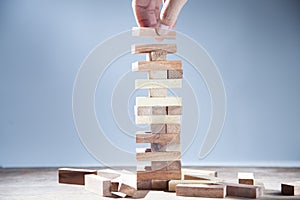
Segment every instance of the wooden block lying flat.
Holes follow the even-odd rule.
[[[166,124],[151,124],[150,127],[150,132],[155,133],[166,133]]]
[[[167,133],[180,133],[181,131],[181,124],[168,124],[167,123],[166,128]]]
[[[136,143],[172,143],[170,142],[176,143],[180,143],[180,135],[175,133],[166,134],[152,133],[144,133],[138,132],[136,135]]]
[[[300,181],[295,181],[297,182],[283,183],[281,185],[281,193],[284,195],[300,195]]]
[[[84,185],[85,184],[84,180],[84,176],[87,174],[97,174],[97,171],[95,170],[82,169],[66,168],[59,168],[58,171],[58,179],[59,183],[74,184],[80,185]]]
[[[132,30],[132,36],[135,36],[148,38],[152,38],[160,40],[165,39],[175,40],[176,38],[176,31],[173,30],[163,29],[164,33],[163,35],[158,35],[156,30],[155,28],[143,27],[133,27]]]
[[[198,174],[184,174],[183,172],[183,179],[186,180],[207,180],[220,181],[221,183],[222,179],[217,178],[213,176],[210,176]]]
[[[149,97],[166,97],[167,95],[167,89],[163,88],[165,89],[149,89]]]
[[[152,70],[154,71],[148,71],[148,78],[151,79],[167,79],[167,72],[166,70],[162,71],[156,71]]]
[[[113,196],[111,193],[111,181],[108,179],[97,175],[91,174],[87,174],[89,175],[85,175],[85,189],[91,192],[98,194],[102,196],[109,197]]]
[[[180,160],[181,156],[181,152],[147,152],[145,153],[137,153],[136,156],[136,160],[139,161],[173,161]]]
[[[151,98],[147,97],[136,97],[136,106],[180,106],[182,105],[182,101],[181,97],[167,97],[163,98],[155,97]]]
[[[137,182],[136,175],[132,173],[125,170],[122,171],[122,172],[119,190],[119,192],[126,194],[128,196],[132,197],[136,194],[137,190]]]
[[[125,198],[127,195],[121,192],[111,192],[112,194],[120,198]]]
[[[180,124],[181,122],[181,115],[153,115],[149,116],[135,116],[135,123],[138,124],[159,124],[163,123],[174,124]]]
[[[156,50],[158,51],[153,51],[147,54],[145,55],[147,55],[146,60],[149,61],[153,61],[166,60],[167,58],[167,52],[163,50]]]
[[[203,175],[217,177],[217,172],[215,171],[207,170],[193,169],[187,168],[183,168],[182,171],[183,175],[190,175],[188,174],[195,175]]]
[[[137,180],[162,180],[181,179],[181,170],[167,170],[169,171],[161,170],[156,170],[154,171],[137,171]]]
[[[254,185],[254,177],[253,173],[249,173],[239,172],[238,175],[238,180],[239,184],[241,184]]]
[[[167,115],[182,115],[182,106],[168,106],[166,107],[167,113]]]
[[[182,79],[154,79],[156,80],[152,79],[148,80],[149,79],[139,79],[135,80],[135,89],[154,89],[171,88],[182,88]]]
[[[133,72],[138,71],[151,71],[156,70],[160,71],[165,70],[182,70],[182,62],[179,60],[169,60],[167,61],[140,61],[132,63],[132,70]]]
[[[182,79],[183,77],[183,70],[168,70],[167,75],[167,79]]]
[[[227,186],[226,190],[227,196],[237,197],[250,198],[258,198],[262,197],[263,193],[263,188],[260,186],[255,186],[242,184],[228,183],[220,183]]]
[[[168,191],[173,192],[175,192],[176,186],[176,185],[181,184],[211,184],[216,183],[215,181],[205,180],[170,180],[168,184]]]
[[[167,190],[168,188],[168,181],[166,180],[152,180],[152,190]]]
[[[225,198],[226,192],[226,186],[222,185],[214,185],[196,184],[180,184],[176,185],[176,195],[178,196],[197,197],[217,198]]]
[[[177,170],[181,170],[181,161],[179,160],[177,161],[152,161],[151,164],[151,170]]]
[[[136,107],[135,105],[135,112],[136,110],[135,114],[139,116],[148,115],[167,115],[167,107],[165,106],[152,106],[154,107],[148,106],[144,106]]]
[[[167,52],[168,53],[175,53],[177,50],[176,44],[133,44],[131,48],[131,53],[134,54],[149,53],[155,51],[162,50]]]

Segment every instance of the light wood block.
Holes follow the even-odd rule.
[[[216,183],[215,181],[205,180],[170,180],[168,184],[168,191],[173,192],[175,192],[176,186],[176,185],[181,184],[212,184]]]
[[[167,190],[168,188],[168,180],[152,180],[152,190]]]
[[[167,89],[163,88],[165,89],[149,89],[149,97],[160,97],[162,98],[167,96]]]
[[[171,88],[182,88],[182,79],[165,79],[167,80],[159,79],[154,79],[156,80],[150,79],[151,80],[145,79],[138,79],[136,80],[135,81],[135,89],[154,89]]]
[[[217,177],[217,173],[216,171],[208,170],[193,169],[191,168],[183,168],[182,171],[184,175],[190,175],[188,174],[195,175],[203,175],[208,176]]]
[[[154,107],[149,106],[145,106],[137,107],[135,105],[135,112],[136,110],[135,114],[139,116],[150,115],[167,115],[167,107],[165,106],[152,106]]]
[[[176,44],[133,44],[131,48],[131,53],[134,54],[150,53],[151,52],[161,50],[166,51],[168,53],[175,53],[177,50]]]
[[[183,77],[183,70],[168,70],[167,74],[167,78],[170,79],[182,79]]]
[[[111,193],[111,183],[110,179],[107,179],[107,178],[92,174],[87,174],[89,175],[85,175],[85,189],[89,191],[100,195],[105,197],[109,197],[113,196]]]
[[[253,198],[253,199],[262,197],[263,193],[263,188],[260,186],[255,186],[242,184],[228,183],[222,183],[220,184],[226,185],[226,196],[238,197],[249,198]]]
[[[137,189],[140,190],[151,190],[152,188],[152,180],[137,180]]]
[[[253,173],[251,173],[239,172],[238,175],[238,182],[241,184],[254,185],[254,177]]]
[[[172,170],[164,171],[166,170],[159,171],[161,170],[157,170],[153,171],[137,171],[137,180],[166,180],[177,179],[181,179],[181,170]]]
[[[181,123],[181,116],[179,115],[152,115],[150,116],[135,116],[135,120],[136,124],[159,124],[164,123],[173,124],[177,124]]]
[[[59,168],[58,171],[58,179],[59,183],[72,184],[83,185],[85,184],[84,177],[87,174],[97,174],[97,171],[95,170],[82,169],[68,168]]]
[[[180,133],[181,131],[181,124],[168,124],[167,123],[166,128],[167,133]]]
[[[136,175],[132,173],[125,170],[122,170],[121,180],[119,184],[120,185],[119,190],[119,192],[123,193],[130,197],[132,197],[136,194],[137,190],[137,182]]]
[[[132,70],[133,72],[140,71],[152,71],[156,70],[160,71],[165,70],[182,70],[182,62],[179,60],[169,60],[167,61],[139,61],[132,63]]]
[[[151,133],[147,133],[139,132],[137,133],[136,134],[136,143],[172,143],[180,143],[180,135],[175,133],[176,134],[170,133],[172,134],[167,134]]]
[[[139,161],[173,161],[180,160],[181,156],[181,152],[147,152],[143,153],[136,153],[136,160]]]
[[[142,37],[149,38],[153,38],[159,40],[167,39],[174,40],[176,39],[176,31],[167,29],[163,29],[164,33],[165,34],[161,35],[157,34],[157,32],[155,28],[145,27],[133,27],[132,30],[132,36]]]
[[[300,181],[296,181],[294,182],[286,183],[282,183],[281,186],[281,193],[284,195],[300,195]]]
[[[136,106],[180,106],[182,105],[182,101],[181,97],[167,97],[163,98],[155,97],[151,98],[147,97],[136,97]]]
[[[216,198],[225,198],[226,192],[226,186],[222,185],[213,185],[195,184],[180,184],[176,185],[176,196],[197,197]]]
[[[153,51],[149,53],[146,54],[146,61],[153,61],[166,60],[167,58],[167,52],[163,50],[156,50],[158,51]]]
[[[151,124],[150,127],[150,132],[155,133],[166,133],[166,124]]]
[[[182,106],[169,106],[165,108],[168,110],[167,111],[167,115],[182,115]]]
[[[151,169],[154,170],[181,170],[181,161],[179,160],[177,161],[152,161],[151,164]]]
[[[165,152],[181,151],[181,147],[180,143],[152,143],[151,146],[151,151],[154,152],[163,152],[167,151]]]
[[[167,72],[166,70],[160,71],[152,70],[154,71],[148,71],[148,78],[151,79],[156,79],[154,80],[159,79],[167,79]]]

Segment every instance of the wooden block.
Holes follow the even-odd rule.
[[[181,124],[166,124],[166,129],[167,133],[180,133],[181,131]]]
[[[181,161],[179,160],[177,161],[152,161],[151,164],[151,168],[153,171],[156,170],[181,170]]]
[[[262,197],[263,193],[263,188],[260,186],[255,186],[242,184],[228,183],[222,183],[220,184],[226,185],[226,196],[238,197],[249,198],[258,198]]]
[[[147,54],[146,61],[155,61],[166,60],[167,58],[167,52],[163,50],[156,50],[158,51],[153,51]]]
[[[132,70],[133,72],[138,71],[151,71],[156,70],[160,71],[165,70],[182,70],[182,62],[179,60],[169,60],[167,61],[139,61],[132,63]]]
[[[186,180],[211,180],[218,181],[222,181],[222,179],[217,178],[213,176],[202,175],[196,174],[183,174],[183,179]]]
[[[165,106],[152,106],[154,107],[148,106],[144,106],[136,107],[135,105],[135,112],[136,110],[135,114],[139,116],[148,115],[167,115],[167,107]]]
[[[137,180],[166,180],[177,179],[181,179],[181,170],[156,170],[154,171],[137,171]]]
[[[297,182],[283,183],[281,185],[281,193],[284,195],[300,195],[300,181],[295,181]]]
[[[89,175],[85,175],[85,189],[91,192],[101,195],[101,196],[110,197],[112,196],[111,191],[111,181],[108,179],[107,178],[92,174],[87,174]]]
[[[163,35],[159,35],[157,34],[157,30],[155,28],[145,27],[133,27],[132,30],[132,36],[135,36],[149,38],[153,38],[159,40],[167,39],[174,40],[176,39],[176,31],[167,29],[163,29],[164,33]]]
[[[177,50],[176,44],[133,44],[131,48],[131,53],[134,54],[149,53],[155,51],[162,50],[167,52],[168,53],[175,53]]]
[[[166,134],[152,133],[145,133],[140,132],[136,133],[136,143],[172,143],[180,143],[180,135],[175,133]]]
[[[143,153],[136,153],[136,160],[139,161],[173,161],[180,160],[181,156],[181,152],[147,152]]]
[[[154,152],[163,152],[167,151],[165,152],[181,151],[181,147],[180,143],[151,143],[151,151]]]
[[[167,113],[167,115],[182,115],[182,106],[168,106],[166,107]]]
[[[254,185],[254,177],[253,173],[249,173],[239,172],[238,175],[238,182],[241,184]]]
[[[135,89],[154,89],[171,88],[182,88],[182,79],[149,79],[151,80],[145,79],[139,79],[135,80]]]
[[[214,185],[196,184],[180,184],[176,185],[176,196],[197,197],[216,198],[225,198],[226,192],[226,186],[222,185]]]
[[[137,182],[136,175],[132,173],[125,170],[122,170],[121,179],[120,183],[119,192],[126,194],[128,196],[132,197],[136,194],[137,190]]]
[[[150,116],[135,116],[135,123],[138,124],[159,124],[164,123],[173,124],[177,124],[181,123],[181,116],[179,115],[152,115]]]
[[[149,97],[166,97],[167,95],[167,89],[163,88],[165,89],[149,89]]]
[[[207,170],[195,169],[187,168],[183,168],[182,171],[184,175],[190,175],[188,174],[195,175],[204,175],[208,176],[217,177],[217,172],[215,171]]]
[[[84,185],[85,184],[84,179],[84,175],[89,174],[97,174],[97,171],[95,170],[82,169],[66,168],[59,168],[58,171],[58,179],[59,183],[74,184],[80,185]]]
[[[167,97],[163,98],[155,97],[151,98],[147,97],[136,97],[136,106],[180,106],[182,105],[182,101],[181,97]]]
[[[168,180],[152,180],[152,190],[167,190],[168,188]]]
[[[167,78],[170,79],[183,79],[183,70],[168,70],[167,73]]]
[[[181,184],[211,184],[216,183],[215,181],[205,180],[170,180],[168,184],[168,191],[173,192],[175,191],[176,187],[176,185]]]
[[[125,198],[127,195],[121,192],[111,192],[112,194],[116,196],[121,198]]]
[[[122,175],[118,172],[114,170],[110,169],[100,169],[102,170],[97,170],[97,175],[111,180],[121,176]]]
[[[150,132],[155,133],[166,133],[166,124],[151,124],[150,127]]]
[[[158,71],[154,70],[156,71],[152,70],[154,71],[148,71],[148,78],[151,79],[167,79],[167,72],[166,70],[162,71]]]
[[[150,180],[137,180],[137,189],[140,190],[151,190],[152,188],[152,181]]]

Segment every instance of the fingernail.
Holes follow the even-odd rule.
[[[159,23],[156,29],[155,28],[157,35],[162,36],[166,35],[168,32],[168,31],[172,29],[172,27]]]

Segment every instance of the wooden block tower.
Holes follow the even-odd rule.
[[[152,164],[137,169],[137,189],[167,190],[168,180],[174,180],[181,179],[181,152],[180,137],[181,127],[182,101],[180,97],[172,96],[168,96],[168,88],[181,88],[183,75],[182,62],[177,60],[167,60],[167,54],[175,53],[177,48],[175,44],[136,44],[132,45],[132,54],[146,54],[146,61],[139,61],[132,64],[132,72],[144,72],[148,73],[148,79],[135,81],[135,89],[149,89],[149,97],[136,97],[135,114],[135,118],[136,124],[150,124],[150,131],[140,132],[136,133],[136,143],[150,143],[149,148],[143,149],[137,149],[136,154],[136,158],[138,162],[147,162]],[[166,32],[163,36],[158,35],[155,29],[151,28],[133,28],[131,35],[141,37],[151,37],[158,40],[167,39],[176,39],[176,32],[171,30]]]

